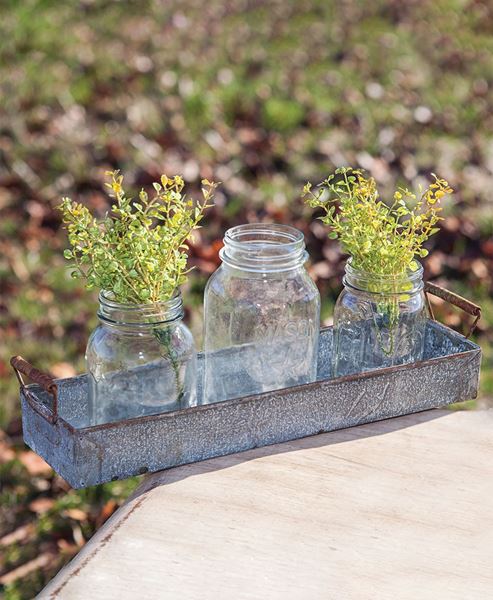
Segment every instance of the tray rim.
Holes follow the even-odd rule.
[[[253,394],[211,403],[188,407],[182,409],[135,417],[101,424],[82,427],[75,427],[59,415],[55,423],[48,423],[54,428],[60,426],[68,430],[70,434],[84,437],[94,432],[110,430],[157,421],[172,420],[179,415],[187,415],[237,404],[248,404],[252,402],[261,402],[268,399],[273,393],[280,394],[312,389],[321,385],[329,387],[334,385],[367,379],[372,379],[393,373],[430,366],[446,361],[458,359],[468,355],[476,356],[482,353],[481,347],[463,335],[447,326],[433,319],[429,319],[430,323],[469,346],[468,350],[430,358],[406,364],[380,368],[365,372],[361,372],[340,377],[319,379],[311,382],[267,391],[260,394]],[[79,379],[86,379],[88,374],[84,373],[74,377],[57,379],[55,382],[64,386],[74,383]],[[41,402],[34,400],[42,415],[46,420],[48,411],[43,411],[45,405]],[[35,383],[25,386],[28,392],[39,390],[41,386]],[[320,327],[320,332],[331,330],[332,326]],[[30,400],[22,389],[21,394],[29,404]],[[203,352],[198,352],[198,356],[203,356]]]

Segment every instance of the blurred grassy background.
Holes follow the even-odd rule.
[[[202,289],[207,278],[218,264],[217,252],[225,228],[242,222],[261,220],[291,223],[305,232],[311,256],[311,272],[322,292],[324,322],[330,322],[333,303],[339,290],[344,257],[298,198],[305,179],[319,180],[339,165],[366,168],[388,192],[398,182],[415,187],[433,171],[448,179],[457,192],[447,208],[442,230],[432,241],[425,275],[481,304],[485,313],[476,337],[484,350],[480,404],[493,397],[493,195],[493,5],[486,0],[415,0],[401,1],[319,0],[235,0],[207,3],[196,0],[65,0],[4,0],[0,6],[0,445],[0,581],[8,599],[30,598],[107,518],[136,482],[118,483],[76,494],[22,446],[16,384],[7,362],[16,353],[58,377],[84,371],[83,355],[88,333],[96,324],[96,297],[71,280],[61,253],[66,241],[55,207],[66,194],[103,214],[110,204],[103,191],[104,171],[119,167],[134,190],[147,186],[161,173],[182,174],[193,192],[203,176],[224,182],[217,202],[191,252],[196,268],[185,293],[191,325],[200,342]],[[460,329],[462,316],[441,306],[440,317]]]

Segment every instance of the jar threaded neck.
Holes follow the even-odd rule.
[[[352,263],[352,259],[348,259],[345,268],[345,275],[343,279],[343,284],[359,291],[388,295],[407,293],[419,293],[423,288],[423,266],[417,261],[413,261],[417,268],[414,270],[409,268],[402,273],[385,275],[373,273],[355,268]]]
[[[178,289],[170,300],[157,302],[136,304],[130,303],[121,303],[116,301],[111,298],[111,293],[104,291],[100,292],[99,297],[99,303],[98,318],[106,324],[137,327],[154,326],[175,321],[183,318],[184,314],[182,297]]]
[[[247,271],[264,272],[280,272],[298,268],[306,262],[308,256],[305,247],[304,237],[301,231],[291,226],[276,224],[253,223],[234,227],[226,231],[224,239],[224,246],[220,252],[221,259],[226,265]]]

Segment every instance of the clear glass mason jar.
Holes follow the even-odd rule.
[[[87,370],[89,374],[89,405],[91,409],[91,425],[99,424],[183,408],[196,403],[196,352],[192,335],[182,320],[184,315],[182,300],[179,291],[170,301],[147,304],[123,304],[113,301],[108,293],[102,292],[99,297],[100,304],[98,314],[100,324],[91,335],[87,345],[86,356]]]
[[[416,270],[411,270],[399,275],[380,276],[354,269],[350,259],[345,266],[344,288],[337,300],[334,311],[334,343],[332,357],[333,374],[337,377],[375,369],[419,361],[423,356],[426,322],[428,315],[423,289],[423,267],[416,262]]]
[[[303,266],[307,258],[303,234],[295,228],[277,224],[246,224],[229,229],[224,236],[224,246],[220,252],[222,264],[207,282],[204,301],[204,336],[205,360],[204,402],[209,403],[313,381],[316,377],[320,306],[319,291]]]

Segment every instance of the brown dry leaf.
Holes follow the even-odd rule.
[[[53,506],[55,502],[54,498],[41,497],[36,499],[29,503],[29,509],[33,512],[38,514],[42,514],[48,512]]]
[[[216,264],[220,264],[219,251],[224,245],[222,240],[216,240],[209,244],[202,243],[199,245],[193,246],[194,255],[206,261],[212,262]]]
[[[116,509],[117,507],[117,503],[114,499],[109,499],[105,504],[100,514],[100,516],[104,521],[108,519],[113,513]]]
[[[43,459],[33,452],[28,450],[20,453],[18,457],[20,461],[28,471],[30,475],[37,476],[48,475],[52,473],[52,469]]]
[[[77,374],[74,368],[70,363],[64,362],[60,362],[53,365],[50,370],[52,374],[55,378],[60,378],[60,379],[73,377]]]
[[[78,521],[85,521],[87,518],[87,513],[84,511],[80,509],[76,508],[72,508],[70,509],[66,509],[63,514],[68,517]]]
[[[104,505],[102,509],[97,516],[95,523],[96,527],[97,528],[101,527],[105,522],[113,513],[118,507],[117,502],[113,499],[109,499]]]
[[[321,279],[328,279],[333,273],[333,269],[327,261],[320,261],[315,263],[309,267],[309,272],[312,277],[316,280]]]
[[[10,376],[12,372],[7,362],[2,360],[0,360],[0,378],[4,378]]]
[[[82,547],[85,543],[85,539],[83,535],[82,531],[79,525],[76,525],[72,527],[72,532],[74,540],[78,547]]]
[[[445,316],[444,320],[446,325],[453,329],[458,329],[462,323],[462,320],[460,314],[453,312],[455,313],[450,313]]]
[[[474,259],[471,264],[471,271],[478,279],[483,280],[487,280],[489,275],[489,271],[486,260],[478,259]]]
[[[207,274],[211,274],[216,270],[217,266],[214,262],[199,259],[196,261],[196,265],[200,271]]]
[[[70,485],[60,476],[54,473],[54,477],[52,482],[51,485],[53,493],[61,493],[59,492],[66,493],[68,492],[72,489]]]
[[[15,452],[5,444],[2,442],[0,442],[0,465],[1,465],[15,459]]]
[[[0,430],[0,464],[7,463],[15,458],[15,453],[9,442],[8,438],[4,432]]]
[[[493,257],[493,238],[485,241],[482,245],[482,247],[484,254],[488,256]]]
[[[437,277],[442,271],[442,265],[444,261],[443,253],[436,251],[432,254],[431,254],[427,260],[426,266],[430,277]]]
[[[57,540],[57,545],[60,552],[71,555],[75,554],[78,550],[79,549],[77,545],[73,544],[62,538],[62,539]]]
[[[39,555],[38,557],[24,564],[5,574],[0,577],[0,584],[5,585],[11,584],[14,581],[25,577],[31,573],[40,569],[45,569],[57,560],[57,553],[50,551]]]
[[[0,547],[4,546],[8,546],[15,543],[24,543],[28,540],[33,538],[35,534],[35,529],[33,523],[29,523],[19,527],[12,532],[0,538]]]

